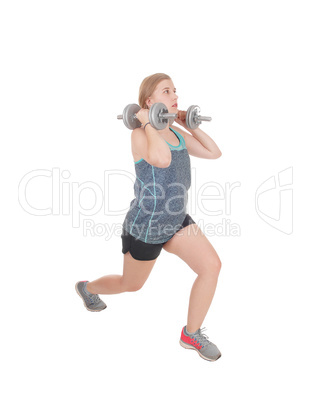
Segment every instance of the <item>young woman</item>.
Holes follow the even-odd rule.
[[[123,223],[122,242],[122,251],[124,255],[123,275],[107,275],[93,281],[81,281],[76,283],[76,290],[83,300],[85,307],[90,311],[101,311],[107,307],[97,294],[113,294],[141,289],[148,277],[162,249],[181,258],[197,275],[191,291],[188,312],[187,325],[182,328],[180,342],[183,347],[196,350],[202,358],[211,361],[217,360],[222,354],[202,331],[201,326],[213,299],[221,266],[221,262],[214,248],[195,222],[186,211],[188,197],[187,192],[191,184],[190,163],[189,155],[207,159],[215,159],[221,157],[221,152],[213,140],[199,128],[194,130],[188,129],[185,122],[186,112],[178,110],[178,97],[173,83],[169,75],[158,73],[145,78],[141,84],[139,94],[140,111],[136,114],[142,126],[133,130],[131,137],[132,153],[135,165],[136,179],[134,187],[135,197],[130,204],[130,208]],[[152,104],[158,102],[165,103],[169,113],[177,113],[179,117],[174,120],[185,129],[168,124],[166,128],[157,131],[149,122],[149,110]]]

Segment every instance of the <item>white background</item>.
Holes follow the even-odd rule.
[[[307,1],[171,1],[144,2],[62,1],[2,2],[0,11],[1,57],[1,294],[1,361],[5,374],[2,392],[6,401],[130,400],[141,401],[208,399],[214,401],[311,400],[307,380],[310,358],[309,232],[310,184],[309,140],[310,134],[310,21]],[[179,344],[181,329],[186,324],[189,294],[196,275],[181,259],[163,250],[145,286],[138,292],[101,296],[108,306],[103,312],[93,313],[86,310],[74,287],[78,280],[93,280],[103,275],[123,273],[120,228],[133,195],[133,182],[119,173],[106,180],[109,170],[121,170],[130,176],[135,173],[130,147],[130,131],[116,117],[128,103],[138,103],[138,88],[144,77],[158,71],[171,75],[179,96],[179,108],[185,110],[192,104],[200,105],[202,114],[212,116],[212,121],[201,124],[201,128],[212,137],[222,151],[222,157],[214,161],[190,157],[193,173],[191,190],[213,181],[224,188],[226,183],[241,183],[231,192],[230,213],[226,215],[224,199],[204,201],[207,210],[222,212],[214,216],[199,208],[188,211],[203,230],[205,224],[218,224],[228,219],[240,228],[239,237],[226,233],[206,234],[220,257],[222,266],[214,299],[204,322],[209,338],[222,351],[222,357],[213,363],[201,359],[196,352],[183,349]],[[51,175],[52,170],[69,174],[59,179],[64,191],[57,199],[66,205],[66,189],[72,198],[73,187],[89,182],[96,183],[109,198],[111,208],[123,211],[113,216],[102,209],[92,216],[81,215],[81,227],[72,227],[73,210],[40,216],[27,212],[21,203],[21,180],[30,172],[42,170]],[[280,188],[261,196],[260,207],[275,220],[275,227],[261,218],[256,210],[255,195],[261,184],[285,170],[294,174],[286,195],[294,194],[293,208],[280,197]],[[52,207],[52,178],[41,176],[28,182],[26,197],[29,204],[39,209]],[[83,234],[83,219],[118,229],[109,237]],[[84,208],[92,208],[95,199],[92,190],[85,190],[79,199]],[[292,227],[288,234],[278,229],[280,218]],[[203,196],[193,195],[197,206]]]

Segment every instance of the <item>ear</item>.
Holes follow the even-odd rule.
[[[149,109],[151,106],[151,101],[149,96],[146,100],[146,102],[145,102]]]

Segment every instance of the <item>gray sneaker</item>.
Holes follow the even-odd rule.
[[[179,342],[181,346],[187,349],[192,349],[197,351],[200,356],[204,359],[211,361],[215,361],[221,357],[221,354],[217,346],[208,340],[208,336],[206,334],[202,334],[202,331],[206,328],[198,329],[195,333],[191,334],[186,331],[186,326],[184,326],[182,330],[180,340]]]
[[[86,286],[89,281],[80,281],[76,283],[75,288],[78,294],[82,299],[87,310],[91,311],[98,312],[106,308],[108,306],[99,298],[98,294],[93,294],[87,291]]]

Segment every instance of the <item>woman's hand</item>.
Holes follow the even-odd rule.
[[[147,123],[149,122],[149,109],[147,109],[141,108],[136,114],[136,116],[140,122],[141,122],[143,126]]]
[[[187,125],[186,124],[186,116],[187,112],[185,111],[178,110],[178,116],[175,120],[177,123],[186,129],[188,129]]]

